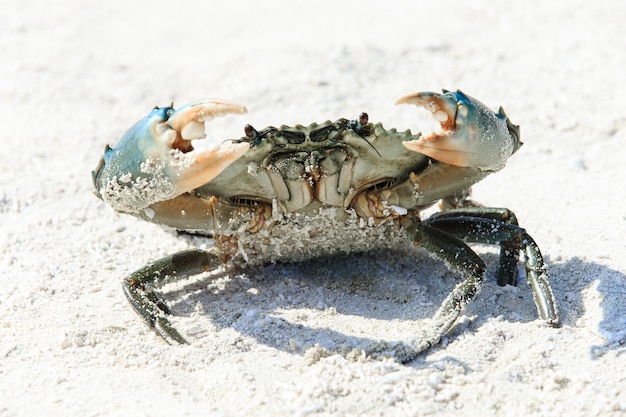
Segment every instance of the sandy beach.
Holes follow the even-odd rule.
[[[0,6],[0,111],[2,147],[0,169],[0,416],[476,416],[626,416],[626,103],[626,30],[624,1],[476,1],[315,2],[279,0],[267,3],[246,0],[161,2],[4,0]],[[245,104],[250,113],[206,124],[209,136],[240,137],[247,122],[257,127],[303,124],[355,117],[362,111],[386,126],[416,131],[433,127],[430,115],[411,106],[394,106],[395,99],[412,92],[461,89],[495,109],[502,105],[513,122],[520,125],[523,145],[502,170],[474,186],[473,198],[488,206],[510,208],[538,243],[547,262],[562,324],[555,330],[538,320],[530,289],[523,278],[517,287],[496,285],[497,250],[487,246],[473,246],[487,264],[487,279],[481,293],[441,343],[406,365],[389,359],[319,355],[319,349],[374,340],[405,340],[414,334],[416,322],[429,319],[461,277],[417,247],[226,272],[213,282],[194,278],[163,293],[174,313],[171,321],[192,342],[186,346],[168,346],[134,314],[121,289],[122,277],[149,262],[179,250],[212,247],[212,240],[189,236],[118,213],[93,195],[92,173],[106,144],[114,145],[127,129],[156,105],[181,104],[214,96]]]

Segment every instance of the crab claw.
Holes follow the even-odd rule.
[[[126,132],[115,148],[107,147],[98,167],[92,174],[97,195],[117,209],[126,212],[137,212],[157,202],[168,200],[179,195],[208,183],[239,158],[250,148],[248,143],[223,142],[205,149],[194,149],[191,141],[204,138],[204,122],[216,117],[234,113],[241,114],[247,111],[244,106],[223,100],[202,100],[182,107],[176,111],[173,107],[156,107],[143,119],[138,122]]]
[[[496,114],[479,101],[466,95],[459,90],[452,92],[443,90],[443,94],[428,92],[422,92],[400,98],[395,104],[414,104],[430,111],[435,119],[440,123],[442,131],[434,132],[415,140],[403,142],[404,147],[445,163],[457,166],[478,168],[482,170],[496,170],[502,167],[508,159],[522,144],[519,139],[519,127],[512,124],[501,107]]]

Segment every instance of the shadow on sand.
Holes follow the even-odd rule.
[[[416,338],[423,322],[432,317],[443,300],[461,279],[459,274],[451,271],[420,249],[409,248],[405,250],[333,256],[299,263],[271,265],[261,268],[231,271],[209,277],[199,276],[165,291],[174,315],[202,319],[204,315],[211,322],[204,331],[203,324],[193,325],[198,330],[191,337],[204,338],[207,332],[233,329],[243,337],[250,337],[269,347],[301,355],[314,346],[321,346],[326,352],[345,351],[346,346],[356,347],[370,345],[381,340],[392,342]],[[615,318],[626,316],[623,298],[626,291],[626,277],[618,271],[574,257],[568,260],[553,262],[546,258],[551,274],[551,282],[559,306],[562,326],[574,326],[585,310],[583,291],[593,285],[601,295],[602,320],[599,326],[606,330],[607,342],[601,346],[589,346],[592,356],[600,356],[609,350],[623,347],[626,342],[626,323]],[[495,282],[496,253],[478,250],[488,266],[486,282],[477,299],[467,307],[465,314],[473,317],[470,328],[478,328],[488,320],[499,316],[509,322],[529,322],[537,320],[537,314],[528,285],[521,279],[517,287],[499,287]],[[332,329],[334,322],[351,330],[348,335]],[[452,331],[452,339],[468,329],[466,325]]]

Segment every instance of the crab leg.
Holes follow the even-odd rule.
[[[525,265],[527,277],[540,318],[544,320],[550,325],[557,326],[559,319],[555,297],[549,283],[549,276],[542,256],[532,237],[526,233],[524,229],[517,226],[488,218],[469,217],[459,213],[459,217],[451,217],[443,218],[439,217],[429,218],[425,222],[429,225],[450,235],[468,242],[492,244],[502,244],[508,247],[521,250],[525,256]]]
[[[451,92],[444,90],[444,94],[429,92],[422,92],[400,98],[395,104],[414,104],[431,112],[433,116],[441,125],[441,131],[422,136],[415,140],[403,142],[404,147],[445,163],[457,166],[478,168],[491,171],[499,169],[504,165],[507,160],[521,145],[518,128],[509,121],[501,107],[497,114],[493,112],[483,104],[459,91]]]
[[[462,209],[452,213],[438,213],[422,222],[408,225],[406,229],[409,238],[462,273],[466,279],[456,286],[443,302],[433,319],[433,323],[423,336],[407,344],[401,343],[394,345],[387,343],[376,344],[367,350],[369,354],[375,355],[387,350],[394,350],[396,358],[403,362],[411,361],[421,353],[438,343],[455,322],[467,304],[474,300],[480,292],[483,283],[486,266],[481,259],[465,242],[496,244],[503,244],[523,251],[525,255],[527,276],[540,317],[550,325],[558,326],[558,311],[555,299],[549,283],[547,269],[537,246],[532,238],[521,228],[513,224],[499,220],[512,213],[504,209],[485,210],[481,213],[478,208],[466,210]],[[468,214],[476,215],[469,218]]]
[[[166,304],[153,290],[168,283],[177,281],[199,273],[215,270],[222,265],[219,255],[213,251],[187,250],[160,259],[134,272],[124,279],[123,290],[132,307],[142,318],[152,328],[170,344],[184,344],[188,343],[172,325],[166,317],[171,312]]]
[[[441,212],[436,213],[429,217],[429,221],[437,220],[447,218],[474,217],[476,218],[489,219],[517,226],[519,225],[516,215],[511,210],[504,208],[472,207],[465,207],[458,209],[451,209]],[[497,282],[499,286],[511,285],[515,286],[517,283],[517,265],[519,254],[519,248],[505,241],[500,243],[501,248],[499,265],[497,273]]]
[[[441,339],[454,323],[467,304],[474,300],[480,291],[484,278],[486,266],[479,256],[461,240],[423,222],[407,227],[407,233],[410,239],[417,243],[423,248],[459,270],[464,275],[465,279],[462,283],[458,284],[443,302],[433,319],[433,324],[423,337],[408,344],[395,347],[396,356],[401,362],[405,363],[414,359],[421,353],[440,342]]]

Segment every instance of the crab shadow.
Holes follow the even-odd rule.
[[[382,340],[394,343],[419,337],[423,324],[434,315],[440,304],[462,277],[420,249],[409,248],[405,250],[332,256],[299,263],[281,264],[196,277],[165,293],[174,315],[185,317],[194,322],[192,331],[187,333],[192,338],[203,339],[211,331],[234,330],[233,344],[246,351],[252,345],[241,341],[248,337],[263,345],[282,351],[304,355],[307,350],[317,345],[331,353],[345,346],[367,346]],[[624,313],[619,295],[626,293],[626,277],[618,271],[574,257],[563,262],[547,262],[551,272],[551,282],[560,308],[562,325],[573,327],[585,311],[583,291],[596,283],[602,299],[603,320],[600,324],[623,338],[625,324],[621,323],[621,329],[615,328],[615,316]],[[462,333],[476,329],[497,316],[511,322],[531,322],[538,319],[530,290],[524,280],[515,287],[499,287],[494,280],[498,253],[478,250],[488,267],[485,283],[477,299],[468,306],[463,314],[472,318],[469,324],[453,330],[446,336],[451,342]],[[625,342],[619,340],[611,345],[590,347],[596,356]]]
[[[579,320],[590,310],[588,316],[594,331],[602,334],[605,338],[604,344],[596,345],[590,345],[589,349],[591,358],[596,359],[613,350],[622,350],[626,345],[626,303],[623,298],[626,293],[626,275],[619,271],[598,263],[590,262],[578,257],[574,257],[561,262],[548,263],[552,277],[551,281],[561,312],[561,322],[563,326],[579,327]],[[602,317],[596,317],[598,308]],[[597,320],[597,329],[595,324]]]

